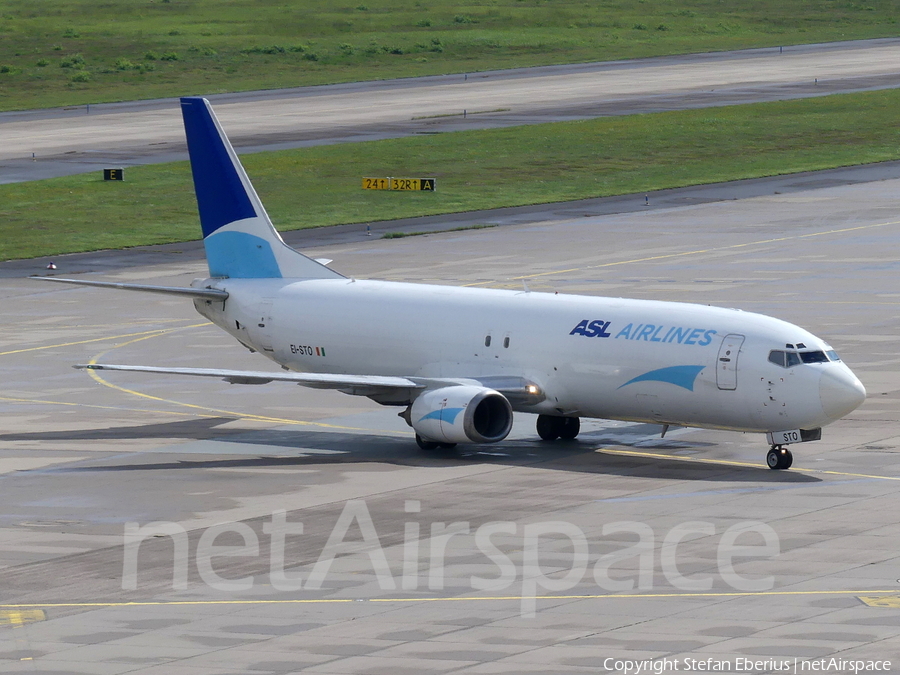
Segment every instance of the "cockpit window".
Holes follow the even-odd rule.
[[[801,352],[781,350],[773,350],[769,352],[768,361],[776,365],[787,368],[793,367],[801,364],[824,363],[830,360],[835,361],[841,360],[834,351],[825,352],[816,350],[812,351],[801,351]]]
[[[836,351],[832,350],[830,350],[826,352],[827,355],[831,361],[839,361],[841,360],[839,356]]]

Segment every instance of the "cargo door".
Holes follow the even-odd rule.
[[[272,315],[273,299],[269,298],[261,301],[258,307],[255,335],[256,342],[261,350],[267,352],[274,352],[272,335],[273,327],[273,317]]]

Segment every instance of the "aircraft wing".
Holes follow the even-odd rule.
[[[148,366],[101,364],[79,364],[72,367],[77,369],[123,371],[219,378],[232,384],[264,384],[274,381],[292,382],[302,386],[324,389],[336,389],[348,394],[367,396],[391,401],[404,391],[430,389],[456,385],[476,385],[495,389],[514,403],[523,402],[535,403],[544,398],[543,393],[538,385],[524,378],[512,376],[491,376],[475,378],[429,378],[317,373],[250,371],[208,368],[169,368]]]
[[[148,366],[97,364],[80,364],[73,367],[77,369],[126,371],[220,378],[232,384],[264,384],[274,381],[286,381],[313,388],[335,389],[358,395],[369,395],[378,391],[408,389],[423,389],[426,385],[409,379],[400,377],[314,373],[251,371],[207,368],[168,368]]]

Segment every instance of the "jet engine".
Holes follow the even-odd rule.
[[[410,423],[418,435],[424,439],[441,443],[489,443],[501,441],[506,438],[512,427],[512,409],[508,400],[501,393],[489,388],[464,385],[456,385],[424,392],[415,399],[410,410]]]

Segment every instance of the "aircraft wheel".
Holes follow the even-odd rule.
[[[416,442],[420,449],[428,451],[437,449],[441,444],[437,442],[424,439],[418,434],[415,435]]]
[[[782,470],[790,468],[793,460],[792,453],[787,449],[781,446],[773,446],[767,454],[766,461],[769,468],[775,470]]]
[[[560,422],[563,418],[543,414],[538,416],[536,424],[536,430],[539,436],[542,440],[549,441],[556,440],[560,435],[562,426]]]
[[[580,418],[574,417],[570,417],[566,418],[561,418],[562,422],[559,437],[565,440],[572,440],[576,438],[580,430]]]
[[[440,443],[439,442],[438,447],[442,449],[452,449],[456,447],[458,443]]]
[[[790,450],[785,449],[783,457],[783,464],[782,469],[788,469],[792,466],[793,458],[792,454]]]

